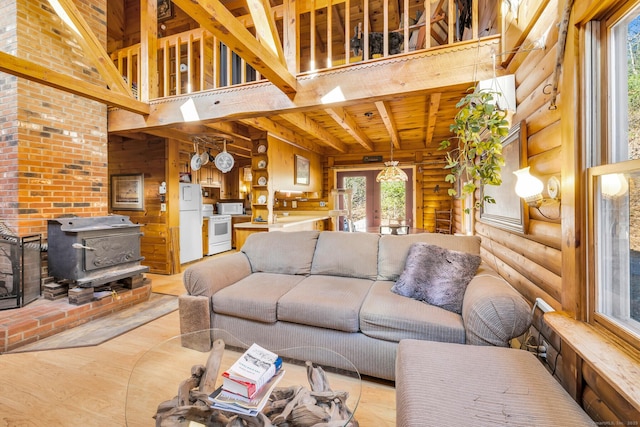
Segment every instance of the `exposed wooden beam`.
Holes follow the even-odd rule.
[[[376,101],[375,105],[384,123],[390,138],[395,148],[400,148],[400,140],[399,136],[392,113],[388,104],[386,101]]]
[[[261,130],[267,132],[273,136],[293,146],[316,153],[322,154],[325,150],[319,145],[309,141],[292,131],[267,118],[252,118],[240,120],[241,122],[247,125]]]
[[[53,0],[60,5],[74,26],[73,30],[79,32],[78,42],[82,47],[84,52],[92,61],[95,65],[98,71],[109,87],[113,91],[133,98],[133,94],[130,87],[119,73],[117,69],[104,48],[78,10],[72,0]],[[55,4],[51,2],[52,6],[56,9]]]
[[[255,26],[256,34],[260,43],[266,47],[280,60],[282,64],[285,64],[284,55],[281,42],[277,30],[274,17],[268,0],[247,0],[247,4],[253,19]]]
[[[427,116],[427,122],[425,140],[425,148],[431,144],[437,120],[437,114],[439,107],[441,97],[441,93],[440,92],[436,93],[432,93],[428,99]]]
[[[302,113],[286,113],[279,116],[296,127],[323,141],[325,144],[330,146],[342,153],[347,151],[346,145],[336,137],[326,130],[316,122],[304,114]]]
[[[451,49],[444,48],[438,54],[410,53],[410,59],[395,60],[391,59],[370,64],[354,65],[343,69],[323,71],[311,76],[299,79],[295,102],[269,83],[256,83],[247,86],[202,92],[196,96],[191,95],[177,96],[151,102],[151,114],[146,120],[121,110],[109,111],[109,132],[136,130],[173,125],[184,122],[180,108],[187,100],[192,99],[202,122],[217,122],[223,120],[256,117],[267,115],[309,110],[323,106],[322,97],[339,86],[346,98],[341,106],[378,101],[390,96],[397,97],[421,91],[438,90],[449,87],[461,85],[468,87],[478,80],[487,79],[493,76],[492,64],[488,61],[476,63],[475,58],[491,55],[499,46],[499,37],[474,42]],[[450,69],[455,69],[456,73],[442,73]]]
[[[218,0],[173,0],[173,2],[205,29],[209,31],[233,51],[237,54],[290,98],[294,97],[297,91],[297,84],[296,79],[286,68],[279,58],[262,45]]]
[[[27,60],[16,57],[0,51],[0,71],[70,93],[121,109],[139,115],[148,115],[150,111],[149,105],[138,101],[126,95],[112,91],[101,86],[95,85],[52,70]]]
[[[366,149],[370,151],[374,151],[373,143],[359,127],[353,118],[348,114],[344,108],[336,107],[337,108],[324,109],[333,119],[335,121],[361,145]]]
[[[193,134],[187,132],[183,132],[174,128],[169,129],[156,129],[148,131],[147,134],[165,138],[172,139],[192,144],[194,143]],[[237,156],[247,158],[251,158],[251,143],[248,141],[234,142],[232,139],[231,142],[227,141],[227,150]],[[208,149],[212,147],[204,147]]]
[[[237,122],[216,122],[206,124],[196,123],[185,123],[174,127],[175,128],[192,135],[196,135],[207,134],[236,139],[241,139],[247,141],[251,141],[249,134],[249,130],[244,126],[237,124]]]
[[[140,0],[140,30],[141,40],[145,41],[140,44],[140,63],[141,75],[138,95],[140,100],[147,102],[148,100],[158,98],[158,49],[157,26],[157,0]]]

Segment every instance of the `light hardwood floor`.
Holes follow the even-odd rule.
[[[125,426],[125,402],[128,379],[135,362],[152,346],[179,334],[179,317],[176,311],[98,346],[0,355],[0,427],[75,426],[110,427]],[[376,427],[395,426],[395,392],[392,383],[366,378],[363,382],[362,394],[356,417],[362,427]],[[147,275],[151,278],[154,291],[176,295],[183,293],[182,275],[171,276]],[[150,418],[148,426],[153,426],[155,421]]]

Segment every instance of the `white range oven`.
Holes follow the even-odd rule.
[[[207,240],[204,245],[205,251],[205,255],[212,255],[223,252],[228,251],[232,249],[232,229],[231,216],[224,214],[213,215],[213,205],[209,204],[202,207],[202,214],[203,218],[208,225],[207,233]]]

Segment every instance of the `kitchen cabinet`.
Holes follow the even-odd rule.
[[[232,224],[232,248],[240,249],[241,248],[236,245],[237,241],[235,224],[249,222],[251,222],[251,216],[249,215],[233,215],[231,216]]]

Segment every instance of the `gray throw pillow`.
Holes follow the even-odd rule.
[[[450,250],[438,246],[425,243],[414,243],[410,249],[406,261],[404,270],[390,291],[397,294],[425,302],[459,314],[462,312],[462,303],[467,286],[475,274],[481,262],[480,256],[458,251]]]

